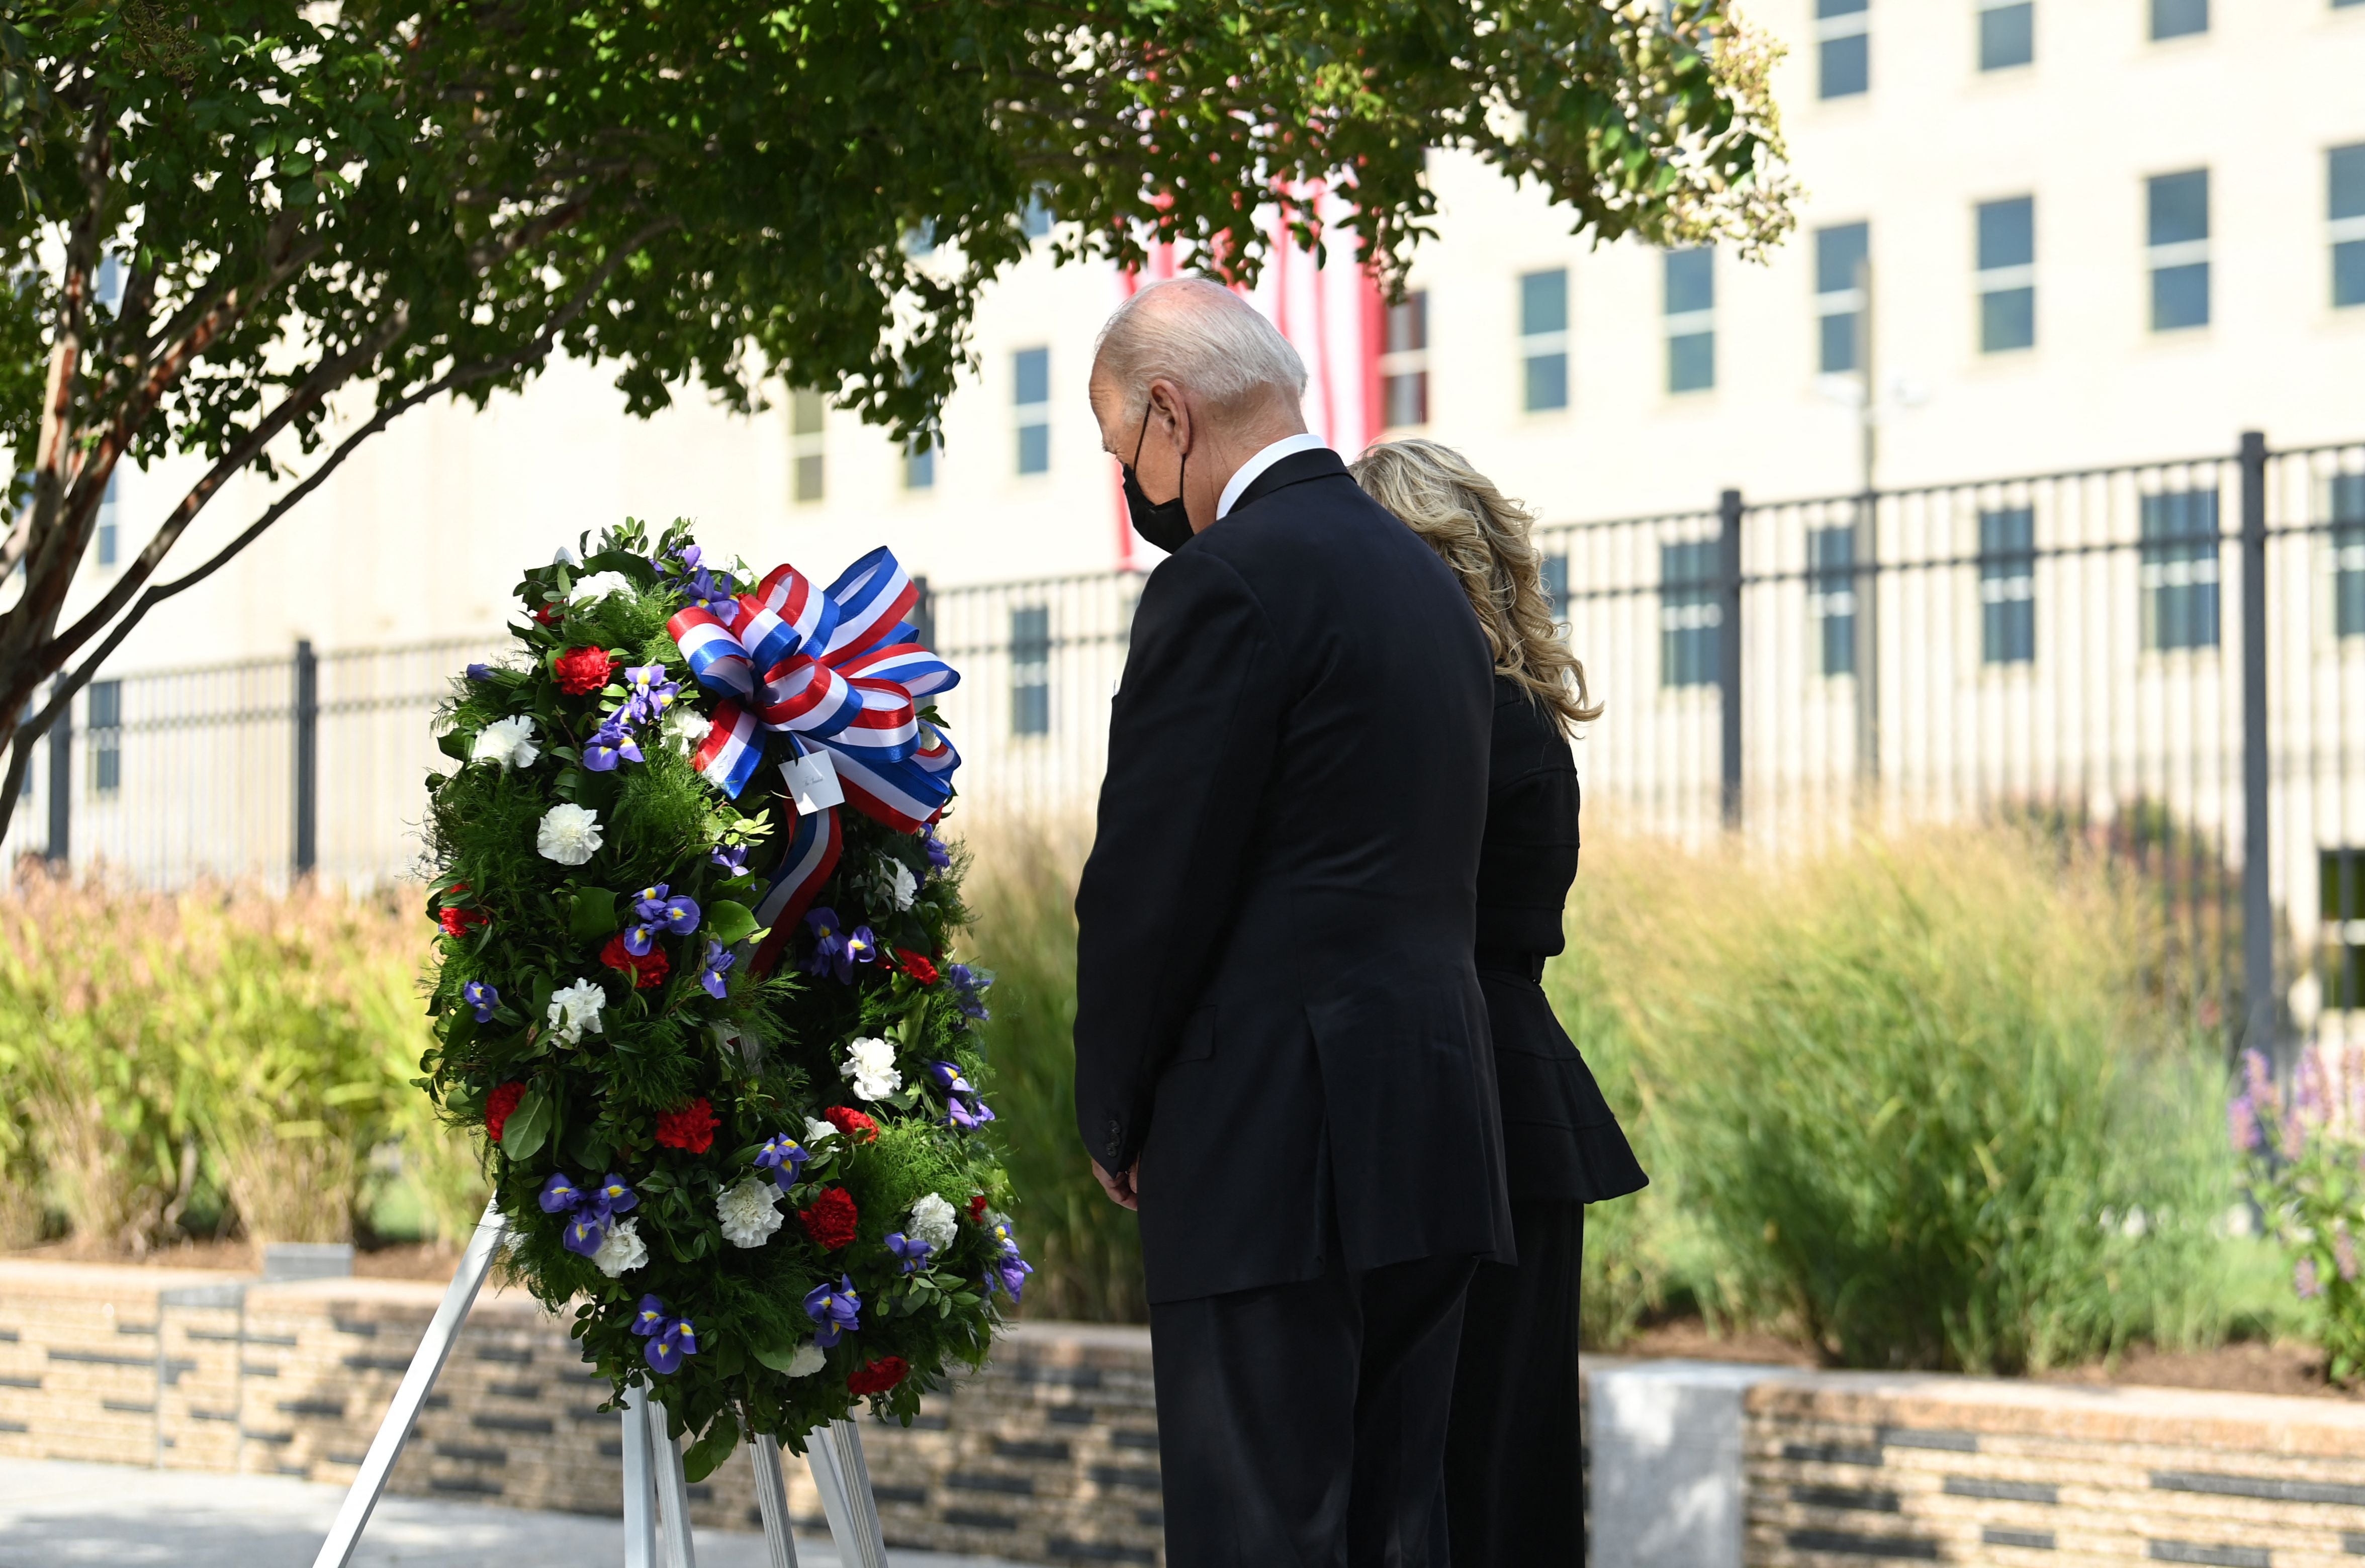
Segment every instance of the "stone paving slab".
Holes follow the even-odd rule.
[[[0,1460],[0,1568],[308,1568],[343,1496],[342,1487],[274,1475],[218,1474],[73,1462]],[[622,1524],[613,1518],[391,1495],[380,1502],[353,1562],[360,1568],[601,1568],[622,1562]],[[700,1529],[696,1540],[698,1568],[767,1568],[768,1558],[759,1533]],[[891,1549],[892,1568],[1015,1568],[996,1559]],[[800,1531],[797,1542],[801,1568],[838,1568],[839,1559],[825,1537]]]

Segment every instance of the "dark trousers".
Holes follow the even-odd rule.
[[[1576,1202],[1515,1202],[1511,1204],[1519,1264],[1480,1263],[1468,1293],[1452,1391],[1445,1473],[1446,1518],[1453,1568],[1582,1568],[1586,1551],[1582,1518],[1578,1348],[1584,1205]]]
[[[1474,1264],[1468,1258],[1407,1261],[1351,1275],[1338,1268],[1316,1280],[1155,1305],[1150,1311],[1169,1568],[1429,1568],[1463,1298]]]

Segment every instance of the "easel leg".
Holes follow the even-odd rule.
[[[771,1568],[799,1568],[789,1515],[787,1494],[777,1439],[768,1435],[758,1436],[748,1449],[755,1473],[755,1488],[770,1556]]]
[[[627,1388],[622,1418],[622,1437],[624,1568],[659,1568],[656,1552],[655,1491],[651,1462],[651,1432],[646,1412],[644,1392],[638,1384]]]
[[[432,1319],[330,1531],[315,1559],[314,1568],[346,1568],[362,1532],[387,1484],[392,1467],[488,1272],[495,1248],[506,1226],[493,1204],[488,1203],[468,1244],[452,1282]]]
[[[670,1568],[695,1568],[694,1546],[688,1509],[687,1485],[678,1446],[666,1432],[664,1406],[651,1402],[646,1406],[647,1430],[659,1502],[659,1510]]]
[[[808,1459],[843,1568],[887,1568],[883,1538],[857,1427],[849,1420],[837,1420],[810,1435]]]

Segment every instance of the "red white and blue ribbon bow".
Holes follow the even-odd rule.
[[[736,799],[766,759],[768,735],[782,736],[790,757],[816,747],[827,753],[849,803],[900,832],[918,832],[944,808],[958,757],[945,736],[918,719],[916,700],[956,686],[958,672],[919,644],[906,617],[917,602],[917,588],[889,550],[882,546],[858,559],[824,590],[786,564],[775,568],[724,617],[700,606],[678,610],[667,623],[697,681],[723,698],[692,765],[725,793]],[[835,867],[842,837],[834,810],[801,816],[782,867],[758,913],[779,934],[799,917]]]

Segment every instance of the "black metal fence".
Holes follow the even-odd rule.
[[[1589,804],[1631,830],[1710,846],[1731,832],[1777,847],[1876,824],[2018,815],[2107,846],[2140,867],[2181,935],[2194,1001],[2238,1039],[2279,1015],[2312,1032],[2365,1018],[2365,442],[2276,452],[2252,434],[2223,455],[1769,504],[1729,491],[1700,511],[1539,529],[1551,584],[1606,713],[1580,744]],[[6,846],[107,861],[147,882],[312,870],[361,886],[414,872],[420,774],[438,761],[426,722],[449,674],[490,644],[449,642],[123,676],[91,687]],[[1104,762],[1106,719],[1141,578],[1113,573],[938,589],[925,600],[925,633],[965,674],[945,702],[972,811],[1067,818],[1089,811]]]

